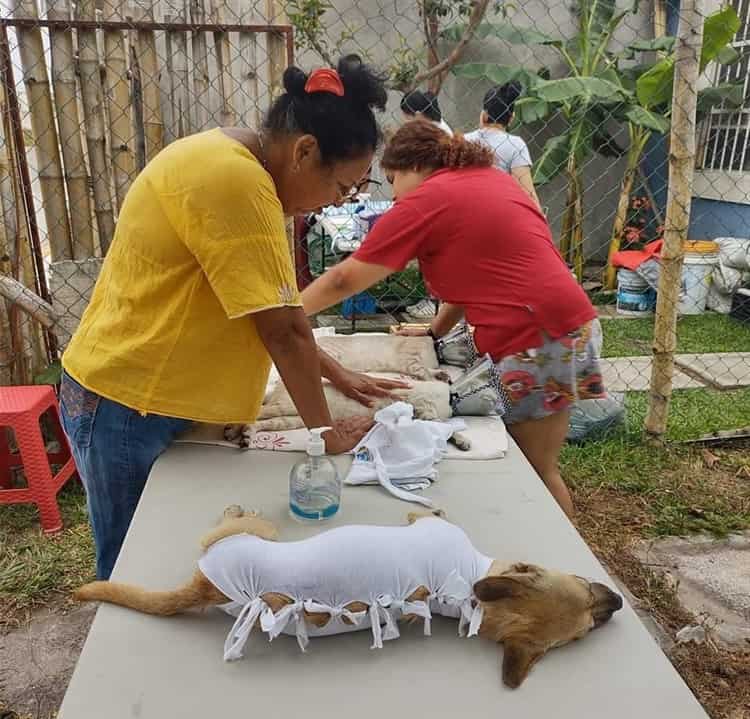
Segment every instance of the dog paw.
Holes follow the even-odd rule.
[[[246,449],[250,447],[252,434],[252,425],[235,424],[235,425],[225,425],[224,435],[225,441],[231,442],[239,447],[239,448]]]
[[[450,441],[461,451],[469,451],[472,446],[471,440],[464,434],[460,432],[455,432],[452,436]]]
[[[431,517],[438,517],[442,519],[446,519],[446,513],[440,509],[436,509],[431,511],[417,511],[409,512],[407,516],[408,524],[412,524],[419,520],[419,519]]]

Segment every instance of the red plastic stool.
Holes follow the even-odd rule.
[[[53,387],[44,385],[32,386],[0,386],[0,504],[33,503],[38,506],[42,528],[46,534],[62,530],[62,521],[56,496],[59,490],[77,470],[59,420],[57,399]],[[59,452],[48,454],[40,427],[40,418],[46,412],[60,447]],[[12,488],[11,468],[23,466],[28,487],[24,488]],[[17,455],[10,451],[7,428],[14,430],[18,451]],[[56,474],[52,476],[51,463],[62,466]]]

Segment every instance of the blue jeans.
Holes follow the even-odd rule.
[[[60,392],[60,410],[63,429],[67,435],[80,477],[86,491],[89,517],[92,527],[96,550],[97,577],[102,580],[109,578],[154,461],[166,449],[176,436],[190,426],[191,421],[149,414],[144,416],[137,411],[88,391],[64,372]]]

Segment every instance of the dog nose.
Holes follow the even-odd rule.
[[[607,622],[612,617],[613,613],[619,610],[623,607],[623,600],[621,596],[614,592],[604,585],[599,583],[592,583],[591,587],[596,599],[596,603],[593,609],[593,615],[595,628]]]

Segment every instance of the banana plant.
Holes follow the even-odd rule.
[[[653,69],[652,64],[621,70],[623,60],[632,60],[636,52],[671,49],[673,38],[634,43],[624,52],[615,53],[610,47],[613,35],[629,14],[638,12],[638,0],[629,9],[618,11],[615,0],[578,0],[573,8],[578,21],[576,35],[569,39],[552,38],[536,30],[487,23],[478,28],[476,37],[496,37],[513,44],[542,45],[554,48],[564,63],[568,75],[558,79],[552,79],[519,67],[481,63],[462,64],[453,69],[456,74],[468,78],[486,78],[498,85],[517,78],[524,86],[524,95],[516,104],[516,121],[521,124],[542,120],[553,114],[561,114],[567,125],[565,132],[548,140],[533,168],[535,185],[545,184],[564,171],[567,178],[567,195],[560,240],[560,251],[581,279],[583,270],[583,233],[584,199],[582,172],[586,161],[594,154],[615,158],[627,154],[627,168],[634,168],[627,175],[628,196],[647,138],[654,132],[666,132],[670,122],[658,103],[643,105],[635,88],[637,79]],[[627,124],[630,137],[629,149],[621,148],[607,129],[615,122]],[[669,73],[669,66],[652,75],[652,87],[661,87]]]
[[[560,114],[566,121],[567,128],[565,132],[548,140],[533,168],[534,184],[545,184],[564,171],[567,178],[567,195],[560,240],[560,252],[581,279],[583,271],[583,223],[584,211],[583,168],[588,158],[595,153],[617,156],[623,152],[606,129],[612,117],[613,110],[631,102],[632,94],[618,81],[615,56],[610,47],[612,37],[627,15],[638,11],[638,1],[626,10],[617,10],[616,0],[577,0],[573,7],[577,20],[577,33],[570,39],[549,37],[537,31],[490,24],[479,28],[478,36],[493,36],[514,44],[544,45],[555,49],[566,67],[566,76],[558,79],[547,79],[517,68],[504,67],[499,73],[482,64],[467,64],[456,67],[454,72],[465,77],[485,77],[496,83],[518,78],[524,85],[524,97],[517,102],[517,121],[523,123],[543,119],[553,114]]]

